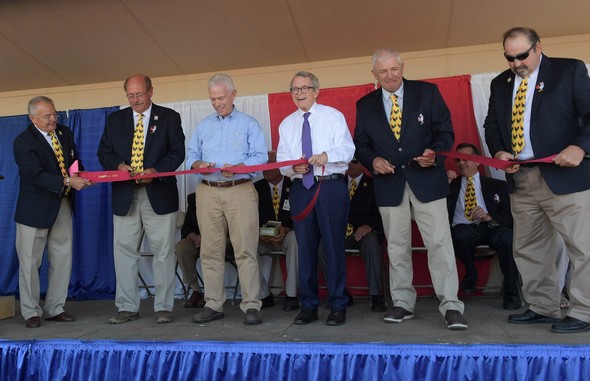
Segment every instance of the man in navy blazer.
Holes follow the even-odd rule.
[[[509,68],[492,81],[488,113],[484,124],[486,141],[491,154],[498,159],[520,161],[557,155],[549,164],[516,164],[506,169],[508,183],[512,190],[511,204],[514,221],[514,255],[523,280],[523,293],[529,307],[523,314],[510,315],[509,321],[516,324],[555,323],[551,331],[561,333],[590,330],[590,235],[587,228],[590,221],[590,162],[586,158],[590,150],[590,79],[583,61],[561,58],[551,58],[543,54],[539,36],[533,29],[520,27],[511,29],[504,34],[503,45]],[[570,308],[565,318],[560,321],[560,292],[555,267],[556,250],[547,250],[555,245],[555,232],[562,236],[567,246],[567,252],[574,269],[570,285]],[[522,133],[518,124],[510,121],[516,92],[525,93]],[[524,137],[524,144],[516,140],[512,141],[511,135]]]
[[[443,158],[437,157],[436,152],[451,149],[454,139],[450,113],[436,85],[420,81],[409,81],[403,78],[403,65],[399,53],[389,49],[380,49],[372,57],[372,73],[382,87],[357,101],[357,120],[355,134],[356,156],[363,165],[376,174],[374,181],[376,200],[381,215],[388,244],[391,295],[393,302],[393,310],[385,315],[384,321],[398,323],[412,318],[416,300],[416,292],[412,284],[413,275],[411,241],[411,218],[415,218],[428,250],[429,266],[434,288],[441,302],[439,309],[443,315],[449,329],[467,329],[467,323],[463,316],[464,304],[457,299],[458,278],[448,219],[445,199],[449,191]],[[397,123],[401,111],[401,127]]]
[[[40,291],[39,286],[39,272],[45,246],[47,246],[49,264],[48,285],[44,307],[47,320],[62,322],[72,322],[76,319],[64,310],[70,280],[72,261],[72,214],[75,202],[74,190],[80,190],[92,184],[86,179],[72,176],[69,172],[69,168],[78,158],[78,154],[71,131],[65,126],[57,124],[58,118],[52,99],[42,96],[31,98],[28,105],[28,112],[31,123],[13,142],[14,157],[19,169],[20,183],[15,215],[16,229],[16,248],[19,261],[19,288],[21,311],[28,328],[40,327],[43,310],[39,304]],[[51,136],[55,139],[64,162],[61,166]]]
[[[115,302],[119,313],[108,321],[115,325],[139,318],[139,291],[137,285],[140,240],[142,229],[144,229],[154,256],[153,266],[156,291],[154,302],[157,323],[167,323],[172,321],[171,313],[174,301],[175,269],[175,242],[176,222],[179,200],[175,176],[112,182],[112,203],[114,230],[114,254],[117,285]],[[152,103],[153,88],[150,78],[142,74],[130,76],[125,82],[124,88],[131,107],[115,112],[109,116],[97,153],[101,165],[108,170],[128,171],[134,174],[146,174],[175,171],[182,163],[185,157],[184,138],[179,114],[173,110]],[[134,135],[140,120],[143,127],[144,145],[142,171],[135,173],[131,165]]]
[[[264,254],[274,251],[283,251],[285,255],[287,274],[285,284],[285,300],[283,306],[283,311],[293,311],[299,309],[299,304],[297,296],[298,278],[298,246],[291,216],[289,198],[292,182],[290,178],[282,175],[279,169],[263,170],[264,178],[254,183],[259,199],[258,205],[260,226],[264,225],[269,221],[277,221],[281,223],[278,236],[259,236],[258,253]],[[272,295],[263,295],[269,289],[261,274],[261,299]],[[276,151],[268,151],[268,163],[276,163]],[[279,199],[276,210],[273,201],[274,186],[277,190]]]
[[[476,245],[489,245],[497,254],[501,270],[504,275],[503,294],[503,309],[515,310],[521,307],[521,302],[518,290],[518,271],[513,256],[513,220],[510,208],[510,199],[506,183],[507,182],[480,175],[479,170],[479,163],[469,160],[455,159],[461,176],[452,171],[447,171],[451,190],[447,202],[451,232],[455,253],[465,267],[465,275],[461,283],[461,290],[467,294],[475,292],[478,275],[474,260]],[[480,151],[475,145],[468,143],[461,143],[456,148],[457,152],[472,155],[480,155]],[[472,209],[466,208],[468,181],[471,180],[476,198],[476,203]]]

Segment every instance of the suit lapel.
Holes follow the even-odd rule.
[[[497,204],[494,199],[495,193],[493,188],[487,178],[483,176],[480,176],[481,189],[483,196],[485,205],[488,213],[495,213],[497,209]]]
[[[124,130],[121,132],[125,135],[122,140],[126,146],[126,150],[127,154],[126,158],[130,161],[131,156],[135,130],[135,126],[134,113],[130,106],[128,107],[124,116]]]
[[[404,89],[403,107],[402,114],[402,124],[400,136],[400,141],[402,140],[405,134],[408,127],[408,121],[413,109],[418,102],[416,91],[412,91],[412,84],[404,79],[403,81]]]
[[[505,100],[504,106],[506,109],[505,116],[506,114],[506,125],[508,128],[509,143],[511,140],[512,111],[513,105],[513,97],[515,82],[515,74],[509,70],[505,85],[502,90],[506,93],[500,97]]]
[[[144,158],[149,149],[150,146],[154,138],[155,132],[157,128],[157,123],[155,123],[159,120],[158,111],[158,107],[152,103],[152,108],[149,122],[144,127],[146,135],[146,138],[144,152]]]
[[[380,125],[384,130],[387,135],[391,140],[395,141],[395,138],[390,126],[384,106],[383,97],[383,93],[381,88],[379,88],[373,92],[374,99],[374,103],[376,107],[376,111],[373,113],[377,119],[376,124]]]
[[[42,148],[46,153],[46,154],[55,159],[56,164],[57,164],[57,160],[55,156],[55,153],[41,132],[32,124],[30,124],[29,129],[30,132],[33,138]]]
[[[537,82],[535,85],[535,91],[533,96],[533,100],[530,120],[532,121],[542,99],[543,91],[539,91],[537,88],[537,84],[543,83],[543,87],[548,80],[551,75],[552,71],[551,64],[551,60],[543,54],[537,77]],[[531,123],[531,127],[534,125]]]
[[[456,180],[451,182],[450,187],[450,192],[449,196],[450,206],[449,217],[451,220],[451,224],[454,215],[459,194],[463,176],[459,176]]]

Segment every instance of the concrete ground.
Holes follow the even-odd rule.
[[[466,344],[539,344],[590,345],[590,331],[579,334],[551,334],[549,324],[517,325],[507,323],[507,315],[514,312],[502,310],[502,297],[482,297],[465,299],[465,316],[469,324],[469,329],[464,331],[448,331],[438,308],[438,300],[434,297],[423,297],[418,299],[414,319],[397,324],[384,323],[383,314],[370,312],[368,297],[356,297],[353,306],[348,308],[346,325],[338,326],[327,326],[325,320],[329,312],[325,306],[325,299],[320,307],[318,321],[305,326],[294,325],[293,320],[298,312],[283,312],[282,307],[283,297],[275,297],[275,306],[262,310],[263,324],[246,327],[243,323],[244,315],[237,305],[233,305],[228,301],[225,307],[225,318],[205,324],[193,324],[190,317],[199,310],[183,308],[181,300],[177,300],[173,313],[175,320],[168,324],[155,324],[155,315],[153,309],[153,299],[141,300],[140,319],[120,325],[111,325],[106,322],[116,311],[113,300],[89,301],[67,301],[66,311],[76,317],[77,321],[73,323],[60,323],[43,320],[41,328],[33,329],[26,328],[17,304],[17,316],[0,321],[0,340],[41,340],[48,339],[172,341],[185,340],[195,340],[275,342],[398,343],[432,344],[439,343]]]

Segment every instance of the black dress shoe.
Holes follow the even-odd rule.
[[[44,319],[48,321],[67,322],[74,322],[75,320],[75,318],[67,313],[65,312],[63,312],[55,316],[47,318]]]
[[[283,311],[294,311],[300,308],[299,303],[297,297],[292,297],[286,296],[285,299],[283,306]]]
[[[318,320],[318,316],[317,309],[311,310],[313,309],[310,309],[302,308],[300,312],[296,317],[294,321],[294,324],[303,325],[308,324],[314,321]]]
[[[266,297],[261,299],[262,304],[261,308],[266,308],[275,306],[274,305],[274,297],[272,293]]]
[[[184,308],[195,308],[199,307],[199,303],[204,300],[204,296],[200,291],[196,290],[194,290],[191,295],[190,298],[188,298],[184,304]]]
[[[41,318],[38,316],[34,316],[28,319],[27,319],[25,323],[27,328],[39,328],[41,325]]]
[[[327,319],[327,325],[331,326],[340,325],[344,324],[346,321],[346,310],[332,310],[328,316]]]
[[[551,332],[558,333],[574,333],[583,332],[590,329],[590,323],[568,316],[567,315],[564,319],[557,323],[552,325]]]
[[[510,310],[515,310],[520,309],[522,305],[520,296],[519,296],[518,292],[506,292],[505,294],[504,292],[503,303],[503,309]]]
[[[348,298],[347,308],[348,307],[353,306],[354,302],[352,294],[347,290],[349,289],[345,289],[345,296],[349,297]],[[327,309],[332,310],[332,306],[328,303],[326,306]]]
[[[386,307],[383,296],[379,295],[373,295],[371,298],[371,311],[374,312],[384,312],[386,311]]]
[[[460,287],[462,291],[466,294],[471,294],[475,293],[476,289],[477,280],[477,276],[473,277],[474,276],[468,276],[466,275],[461,282]]]
[[[509,323],[518,324],[525,324],[546,323],[556,323],[561,320],[558,318],[554,318],[538,314],[528,308],[523,314],[517,314],[509,315],[508,320]]]

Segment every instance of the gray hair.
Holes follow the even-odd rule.
[[[225,87],[227,91],[232,92],[235,90],[234,84],[232,78],[228,75],[223,73],[219,73],[210,78],[208,82],[208,88],[210,88],[216,86],[223,86]]]
[[[522,35],[526,36],[532,46],[541,40],[538,34],[534,29],[526,27],[514,27],[505,32],[503,36],[503,44],[504,46],[507,39],[511,39],[517,37],[518,35]],[[536,47],[535,50],[536,52]]]
[[[313,74],[309,72],[305,71],[300,71],[294,75],[290,83],[290,88],[292,87],[293,81],[296,77],[308,78],[310,79],[315,90],[319,90],[319,79]]]
[[[395,57],[398,63],[401,64],[402,60],[399,52],[389,48],[383,48],[375,51],[375,53],[373,54],[371,62],[372,62],[372,69],[374,69],[377,62],[393,57]]]
[[[28,115],[35,115],[36,108],[39,103],[46,103],[50,104],[55,108],[53,100],[48,97],[44,96],[37,96],[33,98],[28,102]]]

